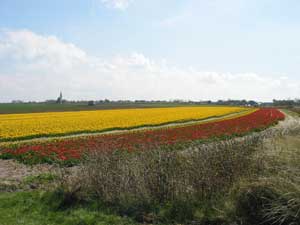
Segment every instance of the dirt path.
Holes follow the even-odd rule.
[[[15,160],[0,160],[0,180],[12,180],[17,181],[21,180],[23,177],[44,173],[48,173],[48,172],[53,170],[53,166],[46,164],[37,165],[31,166],[20,163]]]
[[[19,162],[13,159],[8,160],[4,160],[0,159],[0,192],[9,192],[29,190],[40,188],[49,189],[47,188],[52,187],[58,182],[58,178],[61,177],[62,173],[69,176],[76,175],[78,171],[79,166],[69,167],[65,167],[61,168],[57,165],[43,164],[27,165]]]
[[[31,166],[20,163],[15,160],[0,160],[0,192],[3,191],[15,191],[19,189],[31,189],[36,188],[36,185],[32,184],[26,184],[25,179],[26,178],[33,178],[38,176],[42,174],[51,174],[56,173],[57,169],[55,166],[47,164],[42,164]]]

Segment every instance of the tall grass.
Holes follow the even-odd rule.
[[[237,192],[235,199],[236,203],[235,210],[241,224],[284,225],[296,225],[300,224],[300,128],[299,120],[295,120],[295,118],[289,117],[287,122],[278,129],[277,135],[269,137],[262,142],[254,153],[252,157],[254,164],[250,167],[255,168],[260,168],[251,176],[247,177],[247,184],[243,183]]]
[[[137,152],[116,151],[112,152],[105,149],[98,149],[91,151],[82,164],[76,180],[70,189],[70,181],[67,186],[68,197],[78,195],[86,199],[92,198],[118,210],[122,215],[133,216],[140,222],[144,222],[147,215],[154,213],[150,221],[177,221],[182,222],[198,220],[206,220],[215,209],[212,208],[214,204],[228,194],[233,184],[239,181],[246,173],[248,177],[253,171],[251,157],[257,146],[261,144],[266,135],[260,134],[218,142],[203,144],[191,143],[187,145],[172,147],[158,147],[151,149],[143,149]]]
[[[161,222],[170,223],[224,224],[252,225],[256,224],[293,225],[300,224],[300,149],[300,122],[289,116],[286,121],[271,129],[243,137],[205,144],[197,143],[173,147],[158,147],[150,149],[142,149],[137,152],[116,151],[112,152],[102,148],[92,150],[80,167],[75,182],[65,182],[69,200],[88,199],[96,200],[123,215],[130,216],[140,222],[146,222],[157,223]]]

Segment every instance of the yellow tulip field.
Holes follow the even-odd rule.
[[[120,129],[138,127],[149,125],[156,125],[180,121],[199,120],[211,117],[215,117],[238,112],[245,110],[243,107],[176,107],[172,108],[159,108],[137,109],[100,110],[94,111],[64,112],[35,113],[19,114],[8,114],[0,115],[0,140],[15,139],[27,137],[52,136],[54,135],[71,134],[85,132],[95,132],[107,130]]]

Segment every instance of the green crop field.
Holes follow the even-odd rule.
[[[183,103],[132,103],[122,103],[112,102],[110,103],[103,103],[97,104],[93,106],[88,106],[88,104],[82,103],[67,103],[63,104],[45,103],[15,103],[17,104],[9,103],[0,103],[0,114],[23,113],[28,113],[49,112],[72,111],[95,110],[115,109],[142,108],[165,107],[169,107],[188,106],[186,105],[192,106],[191,104]]]

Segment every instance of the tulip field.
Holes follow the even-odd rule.
[[[58,138],[29,141],[16,141],[4,142],[0,145],[2,158],[19,158],[25,160],[38,159],[45,162],[57,160],[63,161],[74,160],[80,160],[88,151],[113,151],[117,150],[136,151],[147,150],[160,146],[173,146],[192,142],[212,140],[220,138],[229,138],[233,136],[240,136],[250,132],[259,131],[277,123],[285,117],[279,110],[270,108],[254,109],[248,109],[237,107],[180,107],[178,108],[143,109],[137,110],[108,110],[97,112],[57,113],[57,117],[50,113],[40,114],[36,114],[5,115],[0,118],[1,138],[4,139],[10,137],[24,137],[46,131],[50,134],[63,133],[73,133],[70,131],[86,131],[88,127],[91,131],[117,127],[121,128],[128,127],[135,127],[152,124],[163,124],[175,121],[180,121],[199,120],[189,124],[181,124],[171,127],[161,127],[156,129],[152,128],[140,130],[131,129],[125,132],[115,133],[106,133],[94,135],[88,135],[65,138]],[[226,114],[233,115],[223,120],[221,116]],[[206,118],[213,118],[215,119],[205,122],[200,121]],[[89,121],[84,123],[83,118]],[[235,115],[238,111],[243,113]],[[45,129],[41,129],[44,125]]]
[[[195,120],[199,120],[212,117],[217,117],[242,111],[246,109],[240,107],[176,107],[172,108],[161,108],[139,109],[104,110],[69,112],[32,113],[22,114],[8,114],[0,115],[0,140],[16,140],[37,137],[57,136],[62,135],[81,133],[90,133],[118,129],[124,129],[165,124],[173,122],[178,122]]]

